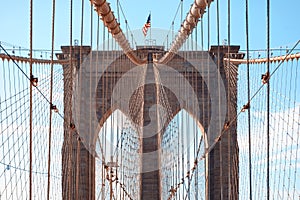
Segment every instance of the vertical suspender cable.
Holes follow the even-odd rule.
[[[181,17],[180,21],[183,25],[183,0],[181,0]]]
[[[210,153],[206,152],[205,161],[205,171],[206,176],[205,180],[206,190],[206,196],[205,198],[206,200],[210,198],[210,194],[209,171],[209,154]],[[208,4],[207,17],[207,51],[209,51],[210,41],[210,7]],[[209,89],[209,84],[210,80],[209,77],[209,73],[210,69],[208,67],[207,77],[208,75],[208,87]],[[204,130],[206,131],[206,141],[209,141],[208,134],[208,130]],[[207,66],[209,66],[209,55],[207,55]],[[205,152],[208,148],[209,149],[209,144],[205,146]],[[210,142],[206,142],[205,144],[209,143]],[[203,108],[206,109],[210,109],[208,108]],[[203,33],[202,36],[203,38]]]
[[[247,67],[247,81],[248,103],[250,103],[251,94],[250,93],[250,77],[249,58],[249,32],[248,13],[248,0],[246,0],[246,43]],[[252,170],[251,151],[251,117],[250,106],[248,109],[248,136],[249,154],[249,193],[249,199],[252,200]]]
[[[203,17],[200,22],[201,24],[201,49],[202,53],[204,49],[204,35],[203,26],[204,28],[203,21]]]
[[[269,171],[270,160],[269,156],[270,152],[270,130],[269,132],[270,122],[270,82],[268,79],[267,84],[267,200],[271,199],[270,198],[270,182],[269,178],[270,170]],[[270,47],[270,0],[267,0],[267,73],[269,73],[270,69]]]
[[[104,74],[105,67],[104,64],[105,58],[106,60],[104,53],[105,55],[105,26],[103,22],[103,27],[102,31],[103,35],[102,40],[102,53],[101,58],[102,56],[101,63],[101,69]],[[106,178],[105,174],[106,172],[105,170],[106,160],[102,160],[102,167],[104,177],[103,175],[102,179],[102,189],[101,187],[102,200],[106,199],[104,193],[106,188],[105,187]],[[106,138],[106,123],[104,123],[103,126],[102,141],[104,148],[104,155],[106,152],[106,140],[103,138]],[[106,84],[105,83],[106,79],[105,76],[103,76],[101,84],[102,84],[102,97],[106,96],[105,95]],[[101,106],[102,116],[104,112],[105,111],[104,109],[105,105],[103,100],[101,104]]]
[[[75,182],[76,186],[75,197],[76,200],[80,199],[79,196],[79,181],[80,169],[79,165],[80,159],[80,140],[79,135],[76,136],[78,137],[77,140],[76,155],[76,184]]]
[[[50,86],[50,107],[49,112],[49,137],[48,156],[48,177],[47,196],[47,200],[51,199],[50,198],[50,188],[51,162],[51,146],[52,128],[52,110],[51,105],[52,107],[53,89],[53,68],[54,50],[54,31],[55,13],[55,0],[53,0],[52,3],[52,38],[51,57],[51,67]]]
[[[174,39],[174,21],[172,21],[171,29],[172,35],[172,42]]]
[[[201,45],[201,71],[203,74],[204,70],[204,32],[203,19],[202,17],[200,23],[201,27],[201,33],[200,37]],[[204,91],[204,81],[202,77],[200,84],[201,84],[201,91],[203,91]],[[203,120],[205,116],[204,112],[205,106],[203,102],[202,110],[203,110],[202,114]],[[202,92],[201,95],[202,99],[206,99],[205,98],[204,92]],[[204,149],[207,148],[206,145],[206,141],[204,144]],[[198,165],[197,169],[197,173],[198,173],[199,167]],[[204,166],[206,167],[206,162],[205,162]],[[206,174],[205,176],[205,183],[206,181]],[[205,133],[206,132],[201,133],[204,135]],[[205,193],[206,195],[206,190]],[[206,159],[204,160],[206,161]],[[206,197],[205,199],[207,199]]]
[[[89,171],[90,169],[89,178],[89,185],[93,186],[89,198],[93,198],[93,197],[95,193],[94,189],[95,183],[95,179],[92,179],[93,176],[94,178],[94,174],[95,172],[93,158],[92,154],[89,153]],[[90,4],[90,29],[91,27],[90,34],[90,44],[92,50],[93,44],[93,24],[93,6],[94,5]],[[93,63],[92,55],[93,55],[91,50],[90,55],[90,69],[92,69],[92,61]],[[92,94],[92,82],[91,84],[92,79],[90,77],[90,84],[89,88],[90,90],[90,94]],[[90,110],[92,110],[92,102],[90,102]],[[92,123],[90,120],[90,130],[92,130],[91,127],[92,126],[91,123]],[[92,119],[91,114],[90,112],[90,117],[88,118]],[[80,65],[82,62],[81,60],[81,62]],[[92,99],[91,97],[90,99]]]
[[[95,69],[96,75],[96,80],[98,80],[98,76],[99,60],[99,47],[100,49],[99,45],[100,41],[99,34],[100,36],[100,18],[98,15],[97,20],[97,38],[96,43],[97,41],[96,50],[97,48],[96,61]],[[101,172],[101,190],[100,190],[101,198],[103,199],[104,194],[103,189],[103,176],[104,178],[103,163],[104,159],[102,157],[101,162],[101,168],[100,166]],[[100,195],[99,195],[98,200],[100,196]],[[100,139],[99,142],[100,144]],[[98,137],[99,139],[99,136]]]
[[[220,72],[221,74],[220,67],[220,27],[219,8],[219,0],[217,0],[216,4],[217,14],[217,43],[218,47],[217,51],[217,59],[218,74],[217,72],[218,78],[218,91],[219,99],[218,108],[220,114],[221,112],[221,102],[220,79],[221,81]],[[222,168],[223,164],[222,151],[222,141],[220,138],[219,143],[219,152],[220,170],[220,196],[221,194],[220,199],[223,200],[223,172]],[[220,128],[220,130],[222,130],[221,123],[221,116],[219,116],[219,121],[218,121]]]
[[[210,6],[209,4],[207,11],[207,19],[208,17],[207,22],[207,48],[209,49],[207,49],[209,52],[210,44]]]
[[[69,58],[70,76],[71,88],[68,89],[74,90],[73,89],[73,58],[72,60],[73,55],[72,38],[72,29],[73,11],[73,0],[70,0],[70,41]],[[71,175],[72,169],[71,164],[72,166],[72,136],[70,131],[68,131],[69,146],[68,155],[68,165],[67,163],[68,169],[67,167],[68,173],[67,171],[68,177],[67,175],[68,181],[68,188],[67,186],[68,191],[66,191],[67,193],[67,198],[70,200],[71,198],[71,180],[72,176]],[[71,124],[72,118],[72,107],[73,106],[69,105],[69,111],[67,111],[69,116],[68,115],[69,119],[68,123]],[[71,93],[72,95],[72,90]]]
[[[197,200],[197,187],[198,180],[197,182],[198,177],[197,170],[195,167],[195,159],[197,158],[196,155],[198,143],[198,136],[197,127],[197,123],[193,123],[193,128],[192,132],[193,132],[195,138],[194,141],[193,150],[193,154],[192,158],[194,158],[193,163],[192,161],[190,166],[194,165],[193,166],[193,168],[191,170],[191,177],[190,175],[191,182],[189,183],[192,183],[193,173],[195,173],[194,176],[194,187],[195,193],[194,191],[194,196]],[[198,87],[197,74],[197,72],[193,69],[192,77],[194,86],[196,88]],[[193,49],[193,45],[192,47],[193,54],[192,58],[194,58],[198,59],[198,57],[197,52],[194,52]],[[193,104],[193,109],[196,109],[196,105],[194,101]],[[195,27],[195,34],[198,34],[197,33],[197,27]],[[196,41],[196,35],[195,36],[195,43]],[[195,49],[197,49],[196,45],[195,44]],[[197,88],[196,91],[198,91]],[[197,118],[196,120],[198,120]]]
[[[119,0],[117,0],[117,14],[118,18],[117,19],[120,24],[120,11],[119,13],[120,8],[120,4]]]
[[[179,117],[177,117],[176,120],[178,128],[177,135],[177,147],[176,145],[177,149],[176,148],[177,152],[177,156],[176,171],[176,180],[177,186],[180,182],[180,173],[179,175],[180,167],[180,147],[179,149],[180,145],[179,147],[180,141],[180,137],[179,122]],[[180,194],[181,192],[179,189],[176,196],[176,198],[177,200],[179,196],[180,198]],[[180,86],[181,88],[181,84],[179,81]]]
[[[198,43],[198,36],[197,38],[198,32],[198,26],[196,26],[195,33],[195,51],[198,51],[198,47],[197,49]],[[198,21],[199,21],[199,20],[198,19]]]
[[[30,170],[29,177],[29,199],[31,200],[32,198],[32,161],[32,157],[33,151],[32,153],[33,148],[32,139],[32,125],[33,115],[32,110],[33,112],[32,105],[32,83],[30,79],[30,116],[29,122],[30,124],[29,141],[29,145],[30,161],[29,172]],[[32,77],[32,59],[32,34],[33,30],[32,29],[33,25],[32,19],[33,21],[33,7],[33,0],[30,0],[30,78]]]
[[[232,160],[231,151],[231,130],[229,130],[228,133],[228,175],[228,199],[231,199],[231,164]],[[227,65],[228,69],[227,70],[228,76],[227,78],[231,77],[230,76],[230,44],[231,46],[230,37],[230,14],[231,16],[230,9],[230,0],[228,0],[228,61]],[[227,89],[228,91],[228,97],[227,97],[229,113],[228,115],[229,119],[229,122],[231,119],[231,115],[230,117],[231,109],[230,95],[230,91],[231,89],[229,87],[230,81],[228,81]]]
[[[198,199],[198,168],[199,167],[195,166],[195,162],[197,158],[197,154],[198,138],[198,126],[196,122],[194,126],[195,129],[196,139],[194,152],[194,156],[195,160],[194,163],[194,167],[196,167],[195,172],[195,176],[194,180],[195,186],[195,199]],[[197,33],[198,25],[195,30],[195,45],[196,55],[196,59],[199,59],[198,52],[197,54],[198,47],[197,49],[198,43]],[[195,79],[195,86],[197,89],[198,91],[198,83],[199,85],[198,79],[198,75],[197,70],[195,73],[194,71]],[[195,107],[198,105],[194,105]]]
[[[182,113],[181,122],[181,146],[182,164],[182,175],[181,173],[182,181],[182,189],[183,187],[182,194],[182,198],[184,198],[185,194],[185,178],[184,180],[185,174],[185,142],[184,144],[185,139],[184,134],[186,126],[185,126],[184,122],[186,122],[187,121],[185,117],[185,112],[180,112]],[[182,83],[183,87],[184,85],[184,89],[183,94],[185,97],[186,99],[186,89],[183,80]],[[186,67],[185,66],[184,73],[184,77],[187,77]],[[183,62],[183,66],[185,65]],[[186,55],[182,56],[185,57],[185,56]],[[188,160],[187,158],[186,160]]]
[[[111,167],[109,167],[109,171],[110,179],[109,177],[110,194],[110,198],[108,199],[112,200],[113,198],[113,193],[112,174],[113,176],[112,172],[113,168]],[[108,56],[110,52],[110,36],[108,28],[107,31],[108,35],[107,44],[108,49],[106,56]],[[110,161],[112,164],[113,160],[113,145],[110,145],[109,153],[110,155]],[[110,141],[114,142],[113,141],[113,135],[112,131],[113,129],[111,126],[109,131],[110,137]],[[112,115],[110,117],[110,124],[113,125],[113,116],[112,118],[113,112]],[[108,96],[109,90],[110,88],[107,87],[107,88],[105,96]],[[108,84],[110,80],[107,80],[107,85],[108,87]],[[107,132],[108,134],[108,131]]]
[[[80,167],[80,146],[81,148],[80,142],[79,133],[77,133],[77,138],[76,157],[76,171],[75,180],[76,178],[75,185],[76,190],[75,193],[75,198],[76,200],[79,199],[79,185]],[[84,0],[82,0],[81,3],[81,33],[80,38],[79,57],[79,64],[78,62],[79,68],[79,84],[78,82],[79,87],[80,88],[81,88],[82,72],[80,71],[82,70],[80,64],[81,66],[82,60],[82,55],[83,37],[83,30],[84,12]],[[81,96],[81,89],[80,89],[79,89],[79,96]],[[81,103],[82,102],[78,102],[80,106]],[[80,111],[79,114],[80,116]]]

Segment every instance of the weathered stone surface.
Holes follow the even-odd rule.
[[[142,147],[142,153],[152,153],[150,158],[142,155],[141,178],[141,200],[152,200],[161,199],[160,161],[159,139],[165,127],[176,114],[182,109],[186,109],[202,126],[205,132],[209,133],[208,143],[212,144],[219,133],[217,128],[220,124],[210,124],[224,118],[227,122],[232,120],[236,115],[237,75],[237,66],[228,65],[222,61],[228,50],[228,46],[218,48],[213,46],[209,52],[194,51],[180,52],[167,64],[172,70],[165,70],[164,66],[160,66],[160,78],[165,81],[162,85],[169,86],[176,85],[176,81],[168,78],[180,74],[188,82],[196,96],[198,106],[197,113],[193,110],[189,110],[188,102],[178,98],[173,89],[155,84],[153,65],[150,59],[147,69],[145,80],[145,84],[135,89],[131,97],[129,104],[130,111],[129,115],[133,121],[143,128]],[[82,143],[77,141],[77,135],[70,131],[69,125],[72,121],[72,114],[70,110],[72,95],[70,88],[73,83],[73,78],[70,74],[70,67],[65,64],[64,69],[65,93],[65,116],[68,116],[65,123],[65,138],[63,150],[63,196],[65,200],[70,195],[72,199],[95,199],[95,160]],[[207,199],[238,199],[238,149],[236,131],[236,121],[232,126],[225,132],[208,156],[208,185],[206,189]],[[102,126],[105,121],[116,108],[112,98],[114,87],[120,78],[135,66],[120,52],[101,51],[96,53],[102,63],[106,63],[108,67],[102,69],[100,78],[97,87],[91,89],[96,92],[93,101],[97,107],[93,110],[97,117],[96,122]],[[149,128],[146,126],[151,123],[159,123],[151,120],[150,116],[155,114],[150,108],[159,102],[157,95],[163,90],[172,114],[164,123],[162,129],[158,132],[158,126]],[[219,98],[228,105],[221,105],[227,107],[227,112],[213,116],[212,111],[215,101],[212,97],[214,88],[218,88],[218,82],[214,81],[218,76],[219,70],[227,95]],[[140,48],[136,51],[140,57],[153,57],[157,59],[164,53],[163,48]],[[95,79],[100,72],[96,72],[86,66],[90,76]],[[230,46],[230,53],[238,53],[239,46]],[[79,47],[74,49],[74,58],[78,58]],[[67,56],[69,47],[63,47],[63,54]],[[187,92],[185,87],[176,89],[182,92]],[[79,173],[80,181],[76,180],[76,173]],[[89,53],[89,49],[85,48],[85,55]],[[218,66],[218,59],[220,60],[218,69],[214,66]],[[193,96],[190,92],[187,96]],[[150,53],[156,56],[149,56]],[[150,171],[146,169],[156,169]],[[136,98],[142,96],[144,98]]]

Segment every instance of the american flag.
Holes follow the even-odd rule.
[[[149,14],[147,21],[144,25],[142,29],[144,36],[148,35],[147,34],[148,29],[151,27],[151,21],[150,23],[151,19],[151,14]]]

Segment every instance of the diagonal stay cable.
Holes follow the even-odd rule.
[[[126,18],[124,10],[120,2],[119,2],[118,6],[120,9],[125,21],[126,25],[127,26],[132,37],[133,37],[133,34],[128,22],[127,18]],[[135,44],[137,44],[136,40],[134,39],[136,38],[131,38],[133,39]]]
[[[205,155],[210,153],[213,149],[222,136],[226,131],[227,129],[223,129],[221,133],[216,138],[213,144],[208,148],[206,150],[202,155],[199,159],[198,157],[199,155],[200,146],[198,146],[197,154],[196,156],[195,163],[194,167],[197,167],[198,162],[204,159],[205,159]],[[278,65],[270,75],[270,76],[269,80],[275,72],[279,69],[282,64],[286,59],[298,45],[300,42],[300,40],[298,40],[294,46],[290,50],[286,55],[285,57]],[[236,121],[238,117],[242,112],[242,110],[240,110],[234,118],[226,124],[228,128]],[[264,86],[266,84],[262,84],[250,99],[251,100],[247,103],[251,104],[250,103]],[[194,173],[194,170],[192,170],[192,173],[190,178],[192,178]],[[170,194],[169,199],[173,198],[172,197]]]
[[[272,79],[271,78],[274,74],[280,67],[286,59],[298,45],[300,42],[300,40],[298,40],[294,46],[289,51],[285,56],[274,70],[271,74],[270,72],[270,78],[268,79]],[[251,102],[252,100],[260,91],[264,86],[264,83],[263,86],[262,84],[250,99]],[[250,103],[249,101],[248,103]]]
[[[18,64],[11,55],[7,52],[5,48],[0,44],[1,49],[5,52],[5,53],[13,62],[22,73],[30,82],[31,80],[30,78]],[[50,101],[42,92],[36,85],[35,87],[36,89],[49,104],[51,107],[52,103]],[[58,111],[59,116],[63,119],[64,119],[63,115],[59,112]]]
[[[174,22],[178,14],[180,8],[182,4],[182,1],[184,0],[180,0],[180,2],[179,3],[176,11],[172,21],[168,32],[166,37],[163,43],[166,41],[170,32],[173,31]]]

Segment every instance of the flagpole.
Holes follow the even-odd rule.
[[[144,35],[144,49],[146,46],[146,35]]]
[[[151,21],[150,31],[150,41],[153,48],[152,37],[152,23]],[[151,16],[152,19],[151,13],[151,11],[149,11],[149,15]],[[152,21],[154,20],[150,20]]]
[[[148,35],[144,34],[144,49],[146,46],[146,36]],[[144,24],[144,26],[145,26],[145,25]]]

